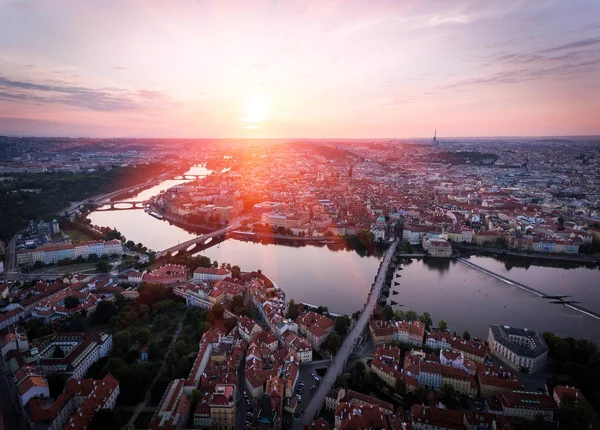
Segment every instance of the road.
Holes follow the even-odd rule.
[[[390,246],[385,255],[378,272],[374,283],[368,297],[367,303],[356,324],[344,341],[340,349],[334,358],[332,363],[322,380],[316,392],[306,408],[304,413],[301,417],[301,421],[303,425],[308,425],[311,423],[324,402],[327,394],[333,385],[338,375],[342,373],[346,362],[352,351],[355,343],[365,328],[373,312],[377,305],[384,282],[387,269],[394,255],[399,239],[396,239]]]

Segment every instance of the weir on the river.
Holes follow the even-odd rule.
[[[530,287],[518,282],[512,280],[482,267],[462,258],[458,257],[455,259],[475,269],[483,272],[501,281],[519,288],[523,290],[536,295],[540,297],[544,297],[550,295],[543,292]],[[600,314],[584,308],[580,306],[572,304],[564,304],[565,306],[584,314],[594,318],[600,320]]]

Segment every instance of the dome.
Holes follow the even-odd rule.
[[[375,222],[381,223],[385,223],[386,221],[384,216],[382,215],[380,215],[377,219],[377,221]]]

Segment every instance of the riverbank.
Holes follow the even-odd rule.
[[[521,259],[542,261],[543,260],[577,264],[582,265],[590,265],[595,266],[600,265],[600,257],[596,256],[586,256],[582,254],[572,255],[566,254],[532,253],[507,249],[492,248],[453,243],[452,245],[455,250],[464,251],[478,255],[495,255],[511,257],[518,257]]]

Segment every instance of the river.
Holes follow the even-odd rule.
[[[429,259],[427,260],[415,259],[410,263],[401,265],[403,269],[396,272],[400,277],[395,280],[401,285],[391,288],[399,293],[388,298],[397,302],[395,309],[414,310],[419,313],[430,312],[435,326],[441,318],[448,323],[450,329],[460,334],[465,330],[476,336],[486,338],[489,324],[510,325],[543,331],[551,331],[563,336],[586,337],[600,344],[600,321],[564,306],[555,304],[490,276],[455,260]],[[600,286],[600,271],[581,267],[569,270],[560,268],[532,266],[528,269],[514,268],[507,270],[502,263],[490,257],[470,257],[473,263],[511,279],[551,294],[573,295],[573,300],[580,300],[583,307],[596,311],[600,310],[600,304],[597,299]],[[596,280],[587,285],[586,280]]]
[[[492,277],[457,261],[430,259],[426,261],[415,259],[398,271],[400,285],[394,288],[399,294],[388,297],[402,305],[401,309],[430,313],[436,324],[439,319],[447,320],[450,328],[459,334],[468,329],[473,336],[487,337],[488,324],[504,324],[540,330],[548,330],[564,336],[585,337],[600,343],[600,321],[560,305],[556,305]],[[378,257],[362,257],[352,251],[335,251],[326,247],[308,246],[299,247],[238,241],[230,239],[200,253],[214,260],[239,265],[243,271],[263,270],[285,291],[288,299],[326,306],[333,312],[350,313],[362,308],[380,263]],[[579,300],[584,308],[600,313],[600,270],[580,267],[570,269],[558,267],[515,267],[490,257],[472,256],[470,261],[489,270],[552,295],[572,295],[571,300]],[[97,211],[89,214],[93,224],[117,228],[127,238],[157,251],[194,237],[194,233],[152,217],[142,210],[124,210],[120,211]],[[170,187],[187,181],[168,180],[129,199],[134,200],[146,199]],[[194,166],[189,174],[211,174],[204,166]]]

